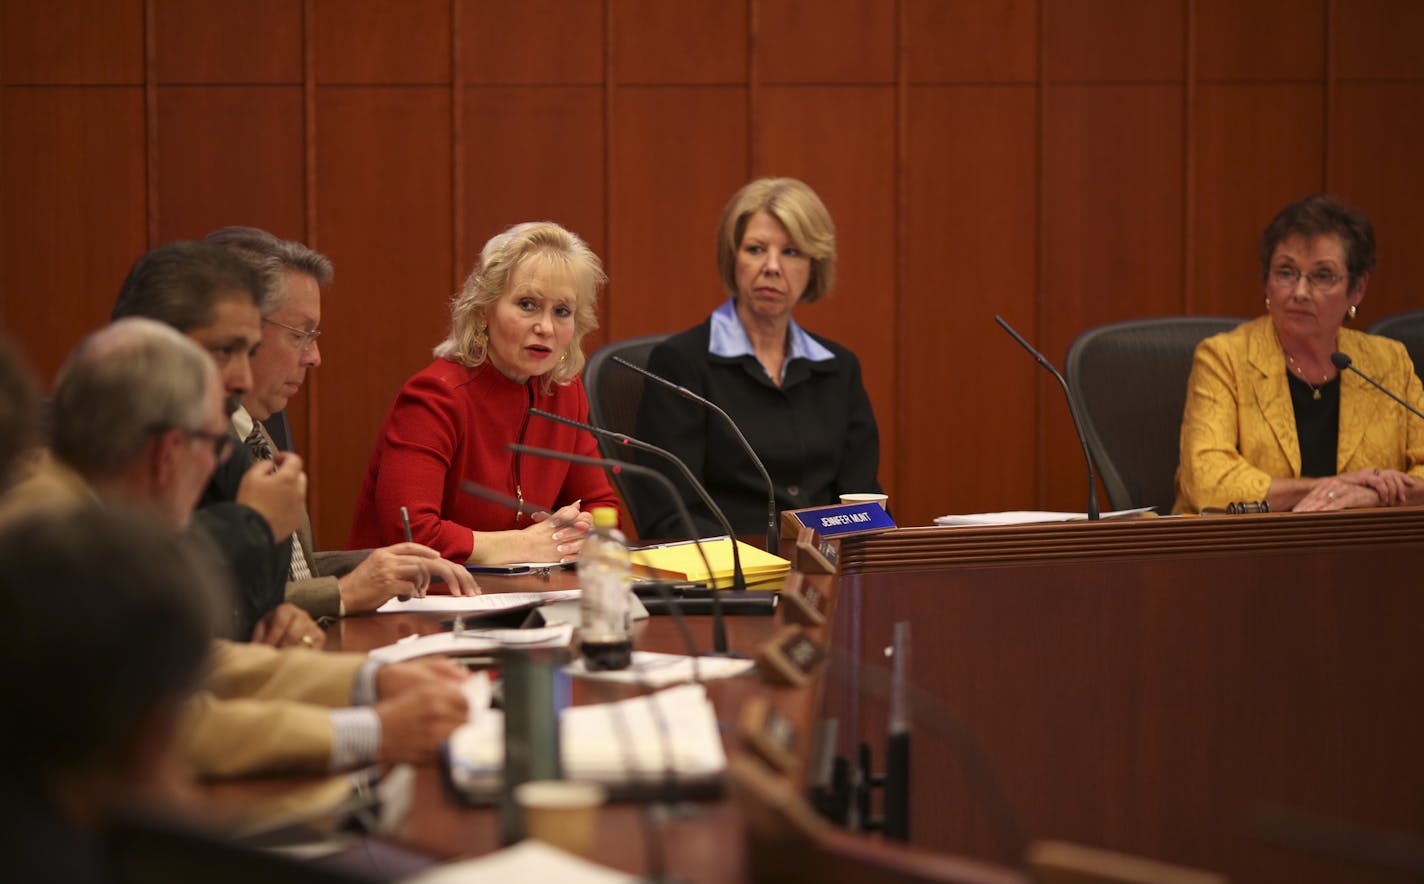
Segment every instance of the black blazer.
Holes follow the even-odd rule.
[[[239,443],[228,461],[218,467],[199,501],[193,520],[193,529],[205,532],[220,553],[235,581],[234,619],[233,638],[246,641],[259,620],[284,600],[286,579],[290,568],[291,546],[290,539],[274,544],[272,532],[265,519],[253,509],[235,502],[240,481],[252,464],[252,458],[245,445]]]
[[[774,385],[754,356],[727,358],[709,354],[710,320],[666,340],[651,352],[647,368],[705,397],[730,413],[764,463],[773,481],[778,511],[836,502],[840,493],[878,492],[879,431],[855,356],[849,350],[821,336],[811,336],[835,355],[822,363],[797,358],[789,364],[783,386]],[[763,535],[766,529],[767,491],[759,473],[723,420],[702,407],[656,384],[645,385],[639,412],[636,436],[682,456],[726,514],[736,534]],[[672,504],[651,482],[635,479],[638,512],[649,516],[638,530],[644,537],[671,538],[686,535]],[[723,533],[720,526],[669,464],[645,460],[677,483],[702,535]]]

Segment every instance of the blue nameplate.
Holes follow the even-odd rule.
[[[886,510],[874,501],[851,504],[844,504],[793,511],[795,518],[803,525],[813,529],[824,538],[877,530],[892,529],[897,527]]]

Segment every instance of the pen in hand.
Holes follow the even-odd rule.
[[[404,538],[407,543],[413,542],[413,538],[407,506],[400,506],[400,513]],[[418,598],[423,598],[426,592],[422,589],[418,589],[415,595]]]

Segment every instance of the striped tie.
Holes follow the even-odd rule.
[[[299,533],[293,533],[292,538],[289,579],[295,581],[312,579],[312,574],[307,564]],[[258,425],[254,424],[253,430],[243,441],[256,460],[273,460],[273,452],[268,442],[262,433]]]

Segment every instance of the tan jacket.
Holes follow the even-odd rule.
[[[1195,351],[1180,439],[1180,462],[1176,476],[1177,498],[1174,513],[1195,513],[1206,507],[1223,507],[1232,502],[1265,500],[1272,478],[1300,477],[1301,455],[1289,389],[1285,356],[1268,315],[1207,339]],[[1390,468],[1424,478],[1424,422],[1351,371],[1341,375],[1337,468],[1340,474],[1363,468]],[[1337,341],[1339,349],[1351,357],[1355,367],[1424,412],[1424,390],[1403,345],[1395,340],[1341,328]]]
[[[366,659],[364,655],[284,649],[215,640],[205,687],[191,699],[178,749],[198,776],[219,777],[278,772],[323,772],[329,769],[334,739],[329,709],[350,705],[356,672]],[[0,522],[38,507],[74,508],[100,503],[82,477],[51,457],[44,457],[30,473],[0,499]]]
[[[350,705],[355,675],[366,657],[358,654],[328,653],[215,641],[206,689],[195,696],[188,709],[181,744],[185,758],[199,776],[225,777],[278,772],[323,772],[329,769],[333,743],[330,709]]]

